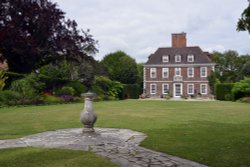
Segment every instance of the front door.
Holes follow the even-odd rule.
[[[174,97],[181,97],[182,93],[182,84],[180,83],[175,83],[174,86],[174,91],[173,91],[174,93]]]

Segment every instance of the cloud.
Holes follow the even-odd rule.
[[[166,47],[171,45],[171,33],[186,32],[187,34],[188,45],[199,45],[202,49],[211,51],[216,50],[221,51],[231,49],[235,50],[242,54],[250,53],[249,45],[250,39],[247,32],[236,32],[236,23],[242,12],[247,6],[247,0],[243,1],[229,0],[166,0],[115,0],[76,0],[72,1],[66,0],[52,0],[58,3],[59,7],[66,12],[66,16],[77,21],[79,27],[85,30],[89,27],[92,35],[99,41],[100,51],[95,58],[100,60],[104,55],[117,50],[123,50],[137,60],[137,62],[145,62],[149,54],[153,52],[159,47]]]

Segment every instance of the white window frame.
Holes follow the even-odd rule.
[[[181,68],[180,67],[176,67],[175,70],[175,76],[181,76]],[[177,71],[179,70],[179,75],[177,75]]]
[[[162,68],[162,78],[168,78],[169,76],[169,68]],[[165,72],[167,72],[167,75],[165,75]]]
[[[175,55],[175,62],[181,62],[181,55]]]
[[[187,77],[189,78],[193,78],[194,76],[194,68],[192,67],[188,67],[187,70]],[[189,69],[190,71],[190,68],[192,71],[192,75],[190,75],[189,71],[190,73]]]
[[[192,95],[194,94],[194,84],[187,84],[187,94]],[[192,88],[192,92],[188,91],[190,90],[189,87],[190,85]]]
[[[157,92],[157,84],[150,84],[150,94],[156,94]],[[153,86],[155,86],[155,90],[153,92]]]
[[[163,55],[162,58],[162,62],[164,63],[169,62],[169,56],[167,55]]]
[[[173,93],[174,97],[181,97],[182,94],[183,96],[183,84],[181,83],[174,83],[173,86],[173,90],[174,92]],[[176,96],[176,86],[177,84],[180,85],[180,96]]]
[[[200,68],[200,77],[207,77],[207,67],[202,67]],[[203,72],[204,72],[204,75],[203,75]],[[203,71],[204,70],[204,71]]]
[[[208,89],[208,85],[206,84],[200,84],[200,93],[206,95],[208,90],[206,89]],[[203,92],[203,88],[201,87],[205,86],[205,92]]]
[[[188,55],[187,58],[187,62],[194,62],[194,55]],[[191,60],[190,61],[190,59],[191,59]]]
[[[168,94],[169,91],[169,84],[162,84],[162,94]],[[167,89],[168,92],[165,92],[165,87],[166,85]]]
[[[150,68],[150,78],[156,78],[157,76],[157,69],[155,68]]]

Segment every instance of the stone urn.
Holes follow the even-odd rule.
[[[96,122],[97,118],[97,116],[95,112],[94,111],[93,104],[93,100],[96,95],[97,94],[90,92],[86,92],[88,93],[84,93],[83,95],[85,98],[85,102],[84,109],[81,113],[80,118],[81,123],[84,125],[83,132],[83,133],[88,132],[94,132],[94,123]]]

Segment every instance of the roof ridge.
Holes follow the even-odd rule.
[[[160,47],[157,49],[171,49],[169,48],[173,49],[177,49],[190,48],[201,48],[198,46],[189,46],[181,48],[167,47]]]

